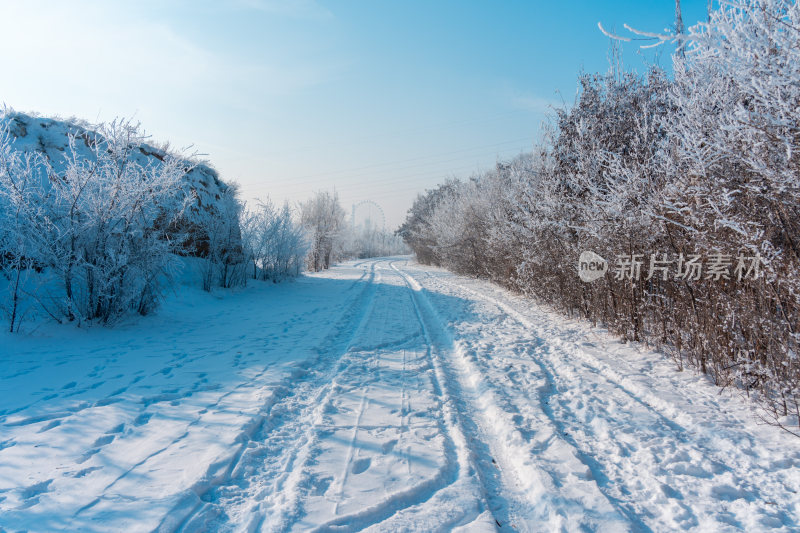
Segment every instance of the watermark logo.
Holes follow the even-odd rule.
[[[604,276],[608,270],[608,263],[603,257],[591,251],[583,251],[579,258],[578,272],[580,279],[586,282],[591,282]]]
[[[711,253],[705,258],[698,254],[687,255],[681,254],[674,255],[653,253],[649,255],[649,262],[644,254],[617,255],[612,271],[615,280],[650,280],[654,278],[666,281],[670,279],[688,281],[710,280],[714,281],[725,280],[743,281],[747,279],[758,280],[762,274],[763,259],[757,254],[752,256],[740,254],[735,256],[721,253]],[[610,270],[607,261],[595,252],[585,251],[579,256],[578,275],[585,282],[591,282],[604,276]]]

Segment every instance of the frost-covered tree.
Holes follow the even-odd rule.
[[[345,227],[345,213],[335,192],[332,194],[326,191],[321,191],[307,201],[300,203],[300,220],[307,233],[310,247],[307,260],[309,269],[316,272],[328,268],[336,261],[340,259],[342,240],[342,233]]]
[[[252,279],[269,280],[277,282],[290,277],[296,277],[302,272],[308,247],[303,229],[294,219],[287,202],[279,210],[268,200],[257,204],[255,208],[244,212],[241,223],[243,243],[252,268]]]
[[[370,224],[368,219],[367,223],[354,226],[351,220],[342,236],[342,251],[344,257],[361,259],[375,257],[381,257],[407,254],[410,250],[401,237],[394,233]]]

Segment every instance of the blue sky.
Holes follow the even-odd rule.
[[[531,148],[551,107],[574,102],[578,73],[608,70],[609,41],[597,28],[597,23],[622,31],[623,23],[656,32],[673,25],[674,3],[670,0],[560,1],[311,1],[283,2],[268,0],[141,2],[0,2],[0,101],[15,109],[95,121],[134,116],[155,139],[204,153],[226,179],[239,182],[244,199],[303,200],[317,190],[336,188],[346,209],[353,203],[370,198],[383,206],[390,227],[401,222],[416,193],[449,177],[464,177]],[[636,43],[623,44],[625,66],[642,72],[650,62],[670,66],[669,48],[640,52]],[[705,0],[683,1],[684,21],[688,26],[705,17]]]

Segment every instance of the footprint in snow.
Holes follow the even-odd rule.
[[[333,478],[329,476],[315,479],[313,484],[314,490],[314,495],[322,495],[326,493],[332,482]]]
[[[152,413],[143,413],[136,417],[136,418],[133,422],[135,426],[141,426],[147,423],[150,419],[152,417]]]
[[[100,437],[94,442],[92,446],[95,447],[99,447],[104,446],[110,443],[115,439],[115,435],[111,434],[109,434],[104,436]]]
[[[38,433],[42,433],[54,428],[60,425],[61,423],[61,419],[57,419],[52,421],[43,427],[38,431]]]
[[[30,507],[39,503],[39,496],[48,491],[49,485],[52,483],[53,479],[49,479],[29,486],[23,489],[20,496],[25,501],[18,509],[25,509]]]
[[[370,467],[371,463],[371,458],[361,458],[354,461],[351,470],[352,474],[359,474],[364,472]]]
[[[671,486],[665,484],[661,484],[661,489],[665,496],[672,499],[682,500],[683,498],[682,494],[677,490]]]
[[[124,423],[121,423],[105,433],[108,435],[117,434],[123,432],[125,427]]]
[[[99,452],[100,450],[96,448],[86,452],[80,457],[76,460],[76,464],[82,464],[87,461],[93,456]]]
[[[100,437],[92,444],[92,448],[83,454],[76,462],[77,464],[81,464],[85,462],[95,455],[100,452],[100,448],[110,443],[115,439],[115,435],[106,435],[101,437]]]
[[[382,452],[383,454],[387,454],[391,452],[394,448],[398,442],[398,439],[393,439],[391,440],[386,442],[381,445]]]
[[[84,477],[92,472],[97,471],[95,470],[99,470],[103,467],[96,466],[92,466],[92,467],[85,468],[79,471],[72,476],[75,478],[80,478]]]

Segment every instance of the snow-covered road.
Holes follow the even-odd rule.
[[[402,257],[350,263],[282,285],[257,284],[241,292],[218,297],[191,290],[172,297],[156,316],[110,330],[61,327],[38,331],[28,337],[3,335],[0,363],[0,530],[56,531],[351,531],[548,531],[797,530],[800,526],[800,446],[797,439],[772,427],[756,425],[742,398],[721,391],[691,372],[678,373],[661,355],[618,342],[577,322],[569,322],[487,283],[417,265]]]

